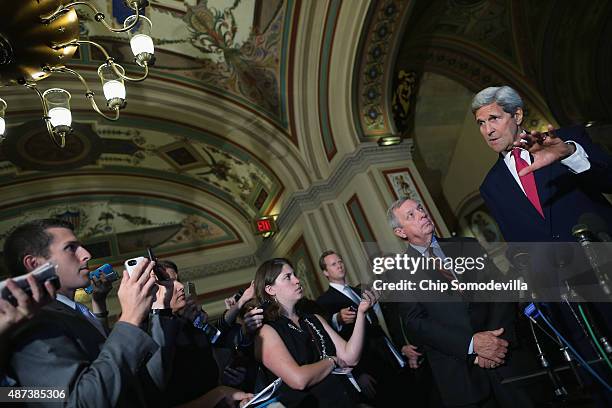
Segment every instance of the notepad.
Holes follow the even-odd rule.
[[[341,375],[346,375],[348,379],[355,388],[357,391],[361,393],[362,391],[353,375],[352,374],[352,368],[348,367],[346,368],[337,368],[332,371],[332,374]]]
[[[261,391],[254,396],[243,408],[246,408],[267,400],[273,396],[278,389],[282,383],[281,378],[278,378],[275,380]]]

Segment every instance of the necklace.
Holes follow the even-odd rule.
[[[304,321],[315,331],[319,338],[319,341],[321,346],[320,355],[321,353],[321,358],[328,355],[327,352],[323,335],[322,334],[316,326],[306,318],[304,318]]]
[[[327,356],[327,350],[325,340],[323,335],[319,329],[306,317],[304,317],[303,320],[311,329],[311,337],[313,342],[317,342],[312,336],[313,333],[316,333],[319,341],[320,347],[319,349],[321,356]],[[300,333],[305,333],[301,328],[296,326],[291,320],[292,319],[286,318],[290,321],[287,322],[288,327]]]
[[[287,323],[288,327],[292,329],[301,333],[303,333],[303,330],[300,328],[294,325],[292,321],[289,318],[289,322]]]

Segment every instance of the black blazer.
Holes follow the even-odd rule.
[[[506,166],[501,155],[489,172],[480,187],[480,193],[499,226],[506,241],[511,242],[574,242],[571,232],[573,226],[577,224],[582,214],[592,213],[602,218],[608,233],[612,233],[612,206],[601,193],[612,193],[612,157],[592,143],[584,128],[576,126],[556,130],[556,134],[564,140],[571,140],[580,144],[588,155],[591,169],[579,174],[574,174],[565,166],[560,163],[554,163],[534,172],[539,197],[545,217],[541,217],[522,191]]]
[[[491,391],[490,386],[489,373],[473,364],[474,357],[467,354],[473,333],[505,327],[504,337],[512,344],[517,342],[514,332],[514,306],[509,303],[475,303],[454,292],[434,302],[421,301],[387,304],[395,309],[398,318],[390,321],[399,322],[404,327],[389,328],[394,333],[405,332],[412,343],[418,346],[425,352],[444,405],[456,405],[473,404],[488,397]],[[437,239],[446,257],[476,257],[484,255],[484,251],[473,238],[452,238],[450,239]],[[442,279],[438,272],[421,270],[412,277],[434,279]],[[408,278],[397,271],[391,271],[391,281]],[[467,270],[460,280],[481,280],[481,276],[471,276]],[[412,256],[422,256],[409,245],[406,253]]]

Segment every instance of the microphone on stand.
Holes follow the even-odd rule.
[[[572,234],[577,240],[583,249],[599,285],[604,293],[609,297],[612,293],[611,287],[608,276],[602,271],[602,263],[593,243],[598,241],[596,237],[586,224],[577,224],[572,229]]]
[[[519,280],[528,283],[528,288],[532,288],[532,292],[528,294],[523,291],[519,291],[519,298],[525,300],[528,296],[531,301],[535,301],[538,297],[534,287],[538,286],[532,281],[532,277],[530,274],[530,266],[531,260],[529,250],[527,247],[514,245],[507,247],[506,256],[511,265],[509,272],[511,274]]]
[[[576,363],[568,351],[568,347],[563,344],[559,336],[557,336],[557,339],[560,344],[560,348],[559,349],[561,352],[565,361],[567,362],[573,373],[577,381],[578,386],[581,390],[584,389],[584,384],[578,372]],[[529,322],[534,324],[531,321]]]
[[[604,293],[608,296],[612,294],[608,275],[601,270],[605,263],[601,259],[592,242],[597,242],[595,235],[607,237],[607,233],[604,220],[596,214],[590,213],[585,213],[578,219],[587,223],[573,226],[572,233],[577,239],[583,249],[595,275],[598,283]],[[578,307],[586,324],[590,326],[595,342],[598,340],[603,347],[604,353],[609,354],[612,352],[612,347],[609,342],[607,337],[599,328],[596,324],[591,314],[587,304],[578,303]],[[578,321],[579,318],[573,309],[572,312]],[[596,346],[596,354],[601,354],[598,350]],[[589,338],[588,332],[585,337]]]
[[[612,242],[612,238],[609,234],[607,230],[607,226],[606,222],[602,217],[597,214],[593,213],[585,213],[580,216],[578,220],[578,224],[582,224],[586,226],[588,230],[592,232],[600,242]]]
[[[568,394],[559,377],[556,373],[552,368],[549,362],[544,353],[537,336],[533,326],[533,322],[530,320],[529,322],[532,334],[538,353],[538,357],[541,367],[545,369],[549,379],[553,386],[555,398],[563,399],[567,398]]]

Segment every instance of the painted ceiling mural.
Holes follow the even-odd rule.
[[[267,214],[279,199],[285,187],[263,158],[257,156],[246,147],[207,130],[206,125],[156,119],[152,116],[126,115],[117,123],[97,122],[92,113],[79,114],[64,149],[51,148],[45,128],[25,110],[23,124],[12,123],[9,136],[0,147],[0,190],[18,188],[22,195],[0,205],[0,239],[1,243],[14,226],[31,219],[52,216],[67,218],[76,223],[78,235],[100,261],[117,262],[140,253],[147,244],[156,247],[158,255],[177,254],[244,242],[244,238],[231,225],[249,226],[252,219],[262,214]],[[159,80],[212,94],[272,124],[279,130],[274,136],[288,137],[283,97],[286,38],[294,4],[292,0],[151,0],[145,14],[154,24],[153,36],[156,47],[156,63],[151,72]],[[140,177],[145,185],[150,181],[172,183],[186,198],[194,190],[216,198],[225,206],[233,208],[222,216],[211,210],[208,202],[189,202],[162,197],[153,191],[151,197],[139,198],[113,188],[96,192],[88,197],[81,193],[88,187],[75,184],[73,194],[60,199],[55,187],[77,175],[104,176],[109,180],[128,176]],[[110,33],[95,22],[89,8],[77,8],[81,24],[81,35],[103,44],[129,70],[134,64],[127,37]],[[97,7],[113,20],[115,27],[130,14],[122,0],[93,0]],[[80,66],[99,65],[103,57],[94,49],[82,47],[70,65]],[[242,220],[223,219],[233,212],[242,215]],[[52,78],[44,86],[52,84]]]
[[[241,104],[252,108],[286,128],[286,121],[282,100],[283,36],[287,19],[287,10],[293,1],[271,0],[152,0],[145,14],[152,20],[154,29],[152,34],[156,48],[156,62],[153,69],[156,74],[188,83],[211,88]],[[132,61],[131,53],[126,39],[117,35],[111,35],[93,20],[93,16],[87,10],[79,13],[82,22],[81,33],[103,44],[107,41],[120,60]],[[123,21],[130,13],[122,0],[105,1],[97,0],[97,4],[117,21]],[[90,54],[82,52],[79,57],[83,63],[99,59],[95,49]]]
[[[74,224],[76,234],[92,254],[95,263],[120,263],[131,257],[142,255],[147,246],[154,247],[158,256],[167,256],[242,242],[236,231],[223,220],[203,208],[161,198],[139,195],[109,195],[88,193],[69,197],[69,201],[64,197],[53,199],[46,199],[22,205],[16,208],[4,209],[0,211],[0,245],[3,245],[6,237],[16,226],[28,221],[41,218],[61,218]]]
[[[93,173],[136,175],[166,180],[201,189],[221,198],[249,219],[265,212],[283,190],[283,185],[272,171],[246,150],[211,134],[204,135],[195,129],[161,121],[123,118],[120,126],[96,124],[74,124],[74,131],[68,139],[65,149],[48,149],[48,136],[37,121],[25,123],[13,131],[21,137],[6,139],[0,151],[0,186],[17,181],[22,182],[48,176],[47,170],[52,170],[55,176],[70,170],[70,174]]]

